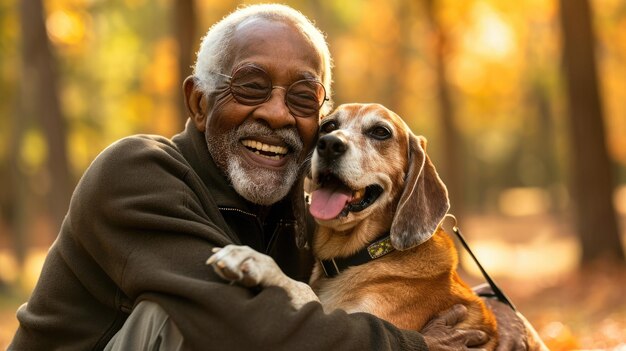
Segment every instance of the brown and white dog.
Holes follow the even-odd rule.
[[[215,254],[206,261],[223,277],[246,286],[281,286],[287,291],[296,307],[319,299],[325,310],[342,309],[348,312],[369,312],[404,329],[420,330],[434,316],[456,304],[464,304],[469,310],[468,318],[458,327],[484,330],[491,338],[486,349],[494,349],[497,342],[496,321],[483,302],[456,274],[457,253],[452,242],[439,226],[449,208],[447,191],[425,151],[426,141],[423,137],[414,135],[398,115],[378,104],[347,104],[341,106],[321,121],[319,140],[311,161],[310,198],[310,211],[319,226],[313,240],[313,252],[317,259],[309,286],[292,280],[283,274],[271,258],[246,247],[234,246],[214,250]]]

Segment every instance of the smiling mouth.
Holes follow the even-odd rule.
[[[324,220],[328,220],[347,216],[351,212],[359,212],[364,210],[373,204],[383,192],[383,188],[377,184],[373,184],[360,189],[355,190],[350,188],[336,176],[331,173],[329,173],[320,178],[318,189],[311,194],[311,205],[309,209],[310,213],[317,219]]]
[[[275,160],[280,160],[288,154],[289,150],[287,147],[267,144],[263,143],[259,141],[249,139],[241,140],[241,144],[249,150],[259,156],[270,159]]]

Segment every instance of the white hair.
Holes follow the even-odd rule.
[[[194,69],[194,76],[198,79],[200,89],[207,94],[212,92],[217,88],[218,77],[210,72],[222,72],[226,66],[232,52],[231,41],[237,26],[246,20],[254,18],[273,20],[293,24],[304,36],[308,38],[313,46],[322,58],[323,70],[321,79],[329,99],[321,108],[320,113],[323,116],[329,113],[332,108],[331,89],[332,75],[331,71],[332,63],[330,52],[323,33],[299,11],[285,5],[275,4],[258,4],[239,8],[216,23],[210,28],[202,40],[200,48],[197,54],[197,58]]]

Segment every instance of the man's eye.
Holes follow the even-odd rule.
[[[266,86],[256,82],[251,82],[240,85],[240,86],[242,89],[255,90],[264,90],[267,88]]]
[[[369,135],[374,138],[380,140],[384,140],[390,138],[392,135],[390,131],[387,127],[381,126],[378,126],[371,128],[368,132]]]
[[[299,93],[297,94],[292,94],[288,95],[289,104],[290,103],[294,105],[306,107],[312,106],[316,106],[319,104],[315,95],[311,93],[307,94],[308,93]]]
[[[320,128],[321,132],[326,133],[330,133],[338,128],[338,126],[336,122],[334,121],[327,121],[322,124]]]

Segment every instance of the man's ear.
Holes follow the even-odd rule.
[[[183,89],[185,97],[185,105],[190,118],[200,132],[204,132],[206,128],[207,108],[207,99],[205,95],[199,87],[197,79],[193,76],[188,76],[183,83]]]

